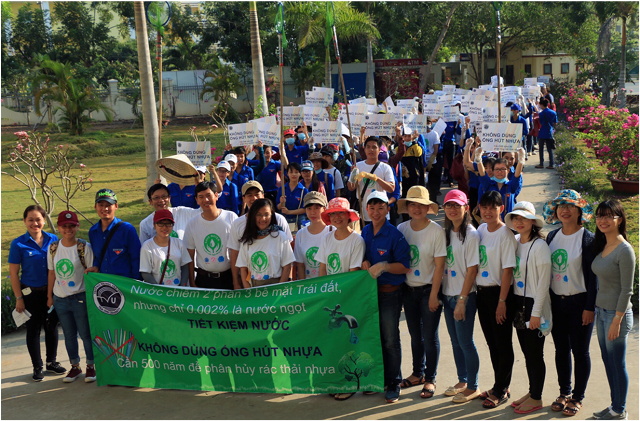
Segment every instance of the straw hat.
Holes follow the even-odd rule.
[[[155,164],[155,168],[160,176],[164,176],[168,181],[183,185],[192,185],[197,184],[198,176],[198,172],[195,167],[187,156],[183,154],[178,154],[169,157],[158,159]]]
[[[414,186],[409,189],[405,198],[397,201],[398,209],[398,213],[408,213],[407,206],[408,202],[412,202],[430,206],[430,212],[434,214],[438,214],[439,205],[431,201],[430,199],[428,190],[422,186]]]
[[[313,162],[314,161],[320,161],[322,169],[327,169],[328,167],[328,163],[322,157],[322,153],[320,152],[314,152],[309,155],[309,160]]]
[[[331,213],[341,212],[345,212],[349,213],[350,222],[355,222],[359,220],[359,216],[357,212],[351,209],[350,208],[350,202],[345,198],[339,197],[333,199],[329,202],[328,206],[324,212],[322,212],[321,217],[322,221],[327,225],[331,225],[329,217]]]
[[[543,228],[544,222],[541,216],[537,216],[536,214],[534,205],[532,203],[524,201],[515,204],[513,210],[505,216],[505,223],[509,229],[514,230],[512,219],[513,216],[521,216],[527,219],[534,220],[535,225],[539,228]]]
[[[556,224],[560,223],[556,215],[557,206],[561,204],[570,204],[582,209],[582,222],[585,223],[591,220],[593,213],[592,207],[586,200],[582,198],[580,194],[574,190],[568,189],[564,189],[553,199],[545,204],[543,210],[543,214],[545,221],[549,224]]]

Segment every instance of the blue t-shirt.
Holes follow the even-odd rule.
[[[141,279],[139,274],[140,262],[140,254],[141,244],[135,228],[130,223],[124,222],[120,225],[110,241],[103,262],[99,261],[105,242],[111,231],[121,219],[115,218],[105,231],[102,230],[101,221],[93,225],[89,230],[89,238],[94,255],[94,260],[93,265],[99,268],[100,273],[104,273],[118,275],[135,279]]]
[[[408,270],[410,267],[410,248],[408,243],[403,234],[387,220],[375,236],[373,233],[373,223],[366,225],[362,231],[362,236],[365,242],[365,259],[373,265],[380,262],[397,263],[402,263]],[[402,285],[406,280],[406,274],[393,274],[386,272],[378,277],[377,281],[378,285]]]
[[[527,125],[526,119],[521,115],[518,115],[518,119],[514,119],[513,114],[510,118],[510,123],[517,124],[522,124],[522,138],[523,138],[528,134]]]
[[[260,173],[256,178],[256,179],[262,186],[265,192],[271,192],[277,190],[276,181],[276,176],[281,167],[280,161],[271,160]]]
[[[28,232],[21,236],[15,239],[11,242],[8,260],[9,264],[17,264],[21,265],[20,283],[30,287],[42,287],[48,284],[47,252],[51,243],[58,240],[58,236],[42,231],[43,239],[43,244],[41,248]]]
[[[239,195],[237,186],[227,178],[224,183],[223,190],[220,194],[217,200],[216,204],[217,208],[227,210],[239,214],[241,201]]]
[[[317,174],[319,181],[323,182],[327,195],[327,197],[328,201],[332,200],[335,196],[335,189],[334,180],[332,175],[324,172],[323,170],[320,174]]]
[[[243,186],[247,181],[254,180],[254,173],[252,169],[248,165],[244,165],[239,173],[234,170],[233,177],[233,182],[236,186],[239,192],[241,192]]]
[[[305,145],[301,146],[294,146],[293,150],[290,150],[288,146],[285,147],[286,155],[290,163],[295,162],[299,164],[303,161],[308,159],[309,149],[309,145]]]
[[[304,196],[309,192],[300,181],[294,189],[292,193],[290,185],[287,181],[284,188],[285,192],[285,205],[288,210],[296,210],[302,208],[304,203],[303,201]]]
[[[552,139],[554,131],[553,125],[557,123],[557,113],[549,108],[547,108],[539,113],[539,122],[541,126],[538,135],[538,139]]]
[[[171,197],[171,206],[173,207],[184,206],[189,207],[197,210],[200,206],[196,203],[195,196],[195,185],[190,185],[186,186],[181,190],[177,183],[171,183],[167,186]]]
[[[505,208],[501,215],[503,222],[506,214],[510,213],[517,202],[517,197],[520,192],[522,185],[522,176],[516,178],[515,176],[506,183],[502,185],[502,188],[498,188],[498,183],[492,180],[485,174],[485,176],[480,178],[480,185],[478,194],[479,200],[485,192],[492,191],[498,191],[501,195]]]
[[[387,197],[390,199],[395,197],[396,201],[389,206],[392,208],[396,205],[401,196],[401,190],[399,181],[395,171],[393,171],[395,185],[394,190],[392,193],[387,192]],[[401,163],[399,163],[399,168],[401,168]],[[399,171],[400,173],[401,175],[401,171]]]

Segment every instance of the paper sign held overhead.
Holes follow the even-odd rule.
[[[478,133],[481,139],[481,143],[483,151],[515,152],[521,145],[522,128],[520,124],[502,123],[483,122]]]
[[[438,136],[441,137],[445,130],[447,125],[446,124],[446,123],[441,117],[434,126],[433,129],[434,132],[438,133]]]
[[[229,137],[229,141],[232,146],[251,146],[257,142],[256,136],[255,123],[243,123],[239,124],[233,124],[228,126]]]
[[[179,141],[176,143],[177,149],[177,153],[187,155],[195,167],[196,166],[208,166],[211,162],[211,150],[210,141],[187,142]]]
[[[423,94],[422,103],[425,104],[437,104],[437,97],[434,95],[436,94]]]
[[[538,79],[534,77],[535,78],[524,78],[524,86],[527,87],[533,86],[537,87],[538,85]]]
[[[279,124],[273,124],[266,122],[255,122],[256,133],[257,139],[263,142],[264,145],[274,146],[279,147],[280,143],[280,136],[281,136]]]
[[[338,121],[317,121],[312,123],[312,128],[313,138],[316,143],[326,144],[331,143],[338,143],[342,130],[342,122]]]
[[[298,106],[283,106],[284,117],[282,120],[284,126],[295,126],[302,125],[303,119],[303,109]],[[278,118],[280,118],[280,109],[278,106],[277,110]]]
[[[456,88],[455,85],[443,85],[442,88],[443,91],[447,93],[452,93],[454,92]]]
[[[350,104],[349,109],[349,117],[351,124],[351,128],[353,133],[359,133],[361,127],[364,121],[364,118],[367,113],[367,109],[368,105],[365,103],[359,103],[357,104]],[[339,121],[346,126],[349,127],[348,121],[346,113],[346,109],[347,108],[343,107],[338,114],[337,121]]]
[[[427,130],[426,131],[427,123],[427,116],[422,114],[423,115],[417,114],[405,114],[403,117],[403,124],[407,126],[419,134],[426,134]]]
[[[326,95],[321,92],[309,91],[305,91],[305,105],[307,106],[322,107],[326,107]]]
[[[364,125],[366,129],[365,134],[367,136],[384,136],[393,137],[395,130],[395,118],[393,114],[375,114],[371,115],[365,115]]]
[[[266,116],[261,118],[250,120],[249,119],[249,123],[264,123],[275,124],[277,123],[276,116]]]
[[[424,114],[428,116],[433,120],[443,117],[444,109],[444,105],[442,104],[423,104],[423,114]]]
[[[458,120],[460,116],[459,110],[457,106],[453,106],[447,105],[443,107],[443,113],[442,117],[445,121],[446,122],[451,122],[458,121]]]
[[[483,113],[482,122],[498,122],[498,107],[496,106],[489,107],[483,108]],[[502,107],[501,113],[501,121],[504,123],[509,121],[511,112],[509,107]]]
[[[303,120],[307,125],[311,125],[312,121],[323,121],[328,120],[328,115],[327,111],[324,107],[320,107],[306,106],[300,106],[303,110]]]
[[[316,86],[312,87],[312,91],[315,92],[319,93],[323,95],[325,100],[323,106],[327,107],[328,106],[332,106],[334,101],[334,94],[335,90],[333,88],[315,87]]]

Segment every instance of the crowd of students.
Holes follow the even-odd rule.
[[[514,355],[512,343],[513,327],[525,357],[528,376],[528,393],[511,403],[516,413],[525,414],[541,409],[545,370],[543,350],[546,335],[553,334],[560,394],[551,408],[573,416],[581,409],[590,370],[589,341],[595,324],[611,391],[612,406],[595,415],[600,419],[624,419],[628,379],[624,362],[627,337],[633,321],[631,301],[635,253],[626,239],[626,214],[617,200],[604,201],[595,212],[597,229],[595,235],[581,226],[594,215],[590,206],[576,191],[564,190],[544,206],[544,221],[531,203],[517,199],[522,187],[522,171],[533,145],[528,120],[547,99],[537,104],[512,103],[512,122],[522,124],[523,149],[499,157],[484,153],[465,116],[448,124],[441,138],[429,125],[424,135],[398,123],[394,139],[345,133],[342,144],[316,145],[306,125],[284,132],[284,151],[257,143],[252,149],[228,147],[217,168],[199,168],[195,186],[154,184],[146,193],[154,211],[140,223],[140,230],[117,218],[118,200],[112,189],[100,189],[95,196],[95,209],[100,220],[89,231],[89,243],[77,238],[79,222],[76,213],[63,211],[57,221],[61,239],[43,231],[46,214],[40,206],[30,206],[23,212],[27,233],[12,242],[9,258],[11,279],[19,313],[28,309],[27,342],[35,382],[44,379],[39,343],[40,327],[45,326],[46,370],[63,375],[68,383],[81,377],[77,335],[83,340],[87,360],[85,382],[96,378],[82,276],[87,272],[111,273],[162,285],[220,289],[241,289],[366,269],[377,284],[386,402],[397,402],[402,388],[422,385],[421,398],[434,397],[440,349],[439,324],[443,312],[459,380],[443,392],[458,404],[481,397],[483,408],[495,408],[510,399]],[[490,354],[494,376],[487,391],[480,390],[479,359],[473,332],[476,313]],[[402,355],[399,324],[403,308],[411,338],[412,374],[403,379],[400,369]],[[58,318],[61,323],[72,368],[68,372],[56,360]],[[441,183],[453,185],[454,178],[459,184],[438,203]],[[540,232],[544,222],[563,225],[546,237]],[[429,218],[443,208],[444,228]],[[540,116],[549,129],[553,130],[553,118]],[[335,394],[335,400],[346,400],[354,394]],[[540,153],[548,139],[539,136]],[[571,353],[575,359],[573,388]]]

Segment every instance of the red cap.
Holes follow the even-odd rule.
[[[449,202],[453,202],[458,204],[462,206],[464,206],[468,204],[468,200],[466,194],[463,192],[457,189],[453,189],[448,192],[445,197],[444,202],[445,204]]]
[[[173,216],[170,210],[166,209],[162,209],[155,212],[153,220],[154,224],[161,221],[165,220],[169,220],[174,223],[175,223]]]
[[[72,224],[78,226],[80,225],[76,213],[66,210],[68,211],[64,211],[60,212],[58,216],[57,225],[61,226],[67,224]]]
[[[287,135],[294,136],[296,135],[296,134],[295,130],[291,129],[284,131],[284,136],[289,136]]]

